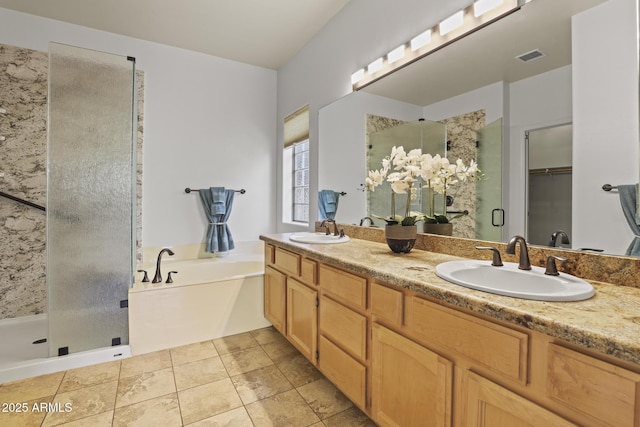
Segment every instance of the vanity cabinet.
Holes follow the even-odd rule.
[[[465,395],[465,420],[462,425],[466,427],[488,426],[492,427],[529,427],[544,426],[565,427],[578,425],[566,420],[550,411],[471,371],[466,371],[463,380]]]
[[[317,341],[317,291],[313,290],[294,278],[289,277],[287,280],[287,295],[286,308],[287,312],[286,335],[292,344],[308,359],[313,362],[315,361]]]
[[[434,427],[451,426],[452,415],[453,366],[452,362],[375,322],[372,326],[372,397],[371,414],[380,426]]]
[[[640,427],[640,366],[601,354],[513,323],[476,313],[415,291],[357,274],[274,245],[269,251],[265,279],[265,315],[283,335],[350,399],[380,426],[489,426],[493,427],[582,426]]]
[[[326,265],[320,264],[318,270],[319,275],[318,282],[320,295],[319,310],[319,347],[318,368],[348,397],[362,409],[366,409],[367,389],[367,333],[368,327],[367,302],[367,279]]]
[[[286,334],[286,282],[287,278],[286,275],[267,265],[265,268],[264,287],[264,313],[266,317],[281,334]]]
[[[306,357],[315,364],[317,348],[317,306],[318,298],[315,286],[317,279],[317,265],[316,261],[301,257],[300,255],[272,245],[265,245],[265,259],[264,304],[265,316],[272,324],[280,332]]]

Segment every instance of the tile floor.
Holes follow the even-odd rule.
[[[376,426],[373,422],[354,406],[272,327],[246,333],[141,355],[121,360],[17,381],[0,385],[0,426],[7,427],[64,425],[73,427],[136,426],[166,427],[177,426],[273,426],[277,427],[296,426]]]

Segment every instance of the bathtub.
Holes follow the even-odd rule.
[[[235,243],[237,248],[223,255],[204,254],[198,244],[195,249],[190,246],[172,248],[174,256],[163,255],[162,268],[163,283],[141,282],[142,274],[136,272],[136,280],[129,292],[129,344],[133,355],[141,354],[254,330],[272,325],[264,318],[263,301],[264,271],[264,250],[263,241]],[[155,271],[155,258],[160,248],[145,250],[143,257],[144,261],[137,269],[147,269],[149,278],[153,278]],[[165,283],[170,271],[178,271],[172,275],[173,283]]]

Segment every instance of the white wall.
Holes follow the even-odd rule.
[[[576,41],[573,51],[573,119],[574,123],[573,154],[574,167],[573,234],[574,247],[593,247],[595,241],[599,248],[611,253],[623,253],[633,237],[624,219],[617,194],[604,192],[601,188],[604,183],[615,185],[637,183],[639,175],[638,80],[637,13],[635,0],[610,0],[595,8],[584,12],[573,19],[573,36]]]
[[[310,104],[310,136],[311,172],[310,194],[317,194],[318,186],[318,112],[320,108],[351,92],[350,74],[377,57],[384,54],[435,24],[441,19],[467,5],[469,0],[405,0],[399,1],[377,0],[350,0],[344,8],[284,67],[278,73],[278,142],[275,150],[280,153],[283,136],[283,118],[306,104]],[[279,231],[293,230],[293,226],[281,223],[281,205],[279,202],[277,216]],[[282,199],[281,190],[282,164],[278,163],[278,201]],[[310,212],[317,213],[317,198],[311,197]]]
[[[321,109],[319,113],[319,138],[323,141],[318,150],[318,188],[347,192],[346,196],[339,199],[336,220],[341,223],[358,224],[361,218],[366,215],[367,207],[366,193],[362,189],[367,173],[366,156],[366,115],[371,114],[407,121],[415,121],[422,117],[421,107],[364,92],[354,92]]]
[[[438,121],[475,111],[484,109],[486,117],[486,125],[505,117],[508,106],[505,98],[507,91],[504,83],[499,82],[435,103],[424,107],[424,117],[429,120]]]
[[[145,114],[143,202],[143,246],[169,246],[203,242],[206,222],[197,194],[184,194],[184,187],[199,188],[222,186],[236,189],[245,188],[247,193],[236,197],[229,224],[236,241],[256,240],[260,234],[273,232],[275,228],[275,162],[276,116],[275,112],[277,75],[275,71],[198,53],[16,12],[0,8],[0,43],[48,52],[48,44],[52,41],[136,58],[136,67],[145,72]]]

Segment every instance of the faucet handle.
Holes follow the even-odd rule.
[[[494,253],[493,254],[492,266],[503,266],[499,250],[493,247],[485,246],[476,246],[475,248],[479,250],[490,250]]]
[[[139,272],[144,273],[143,277],[142,282],[149,282],[149,280],[148,275],[146,270],[137,270],[137,272]]]
[[[173,283],[172,274],[176,274],[179,272],[175,271],[170,271],[169,273],[168,271],[168,276],[166,282],[164,283]]]
[[[552,255],[551,255],[547,257],[545,275],[558,276],[559,274],[556,265],[556,260],[561,262],[561,264],[564,264],[568,259],[563,257]]]

